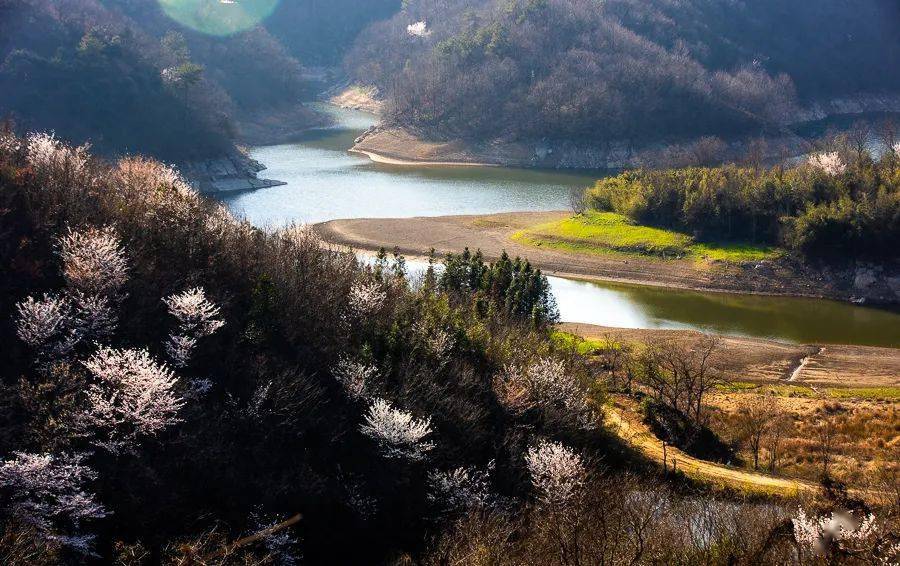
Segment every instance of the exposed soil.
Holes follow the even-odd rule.
[[[402,254],[422,257],[433,247],[439,254],[462,251],[465,247],[481,249],[487,259],[497,259],[504,249],[512,256],[526,257],[546,273],[574,278],[624,282],[697,290],[836,298],[845,300],[853,297],[853,290],[836,284],[832,278],[787,260],[768,262],[737,264],[706,260],[645,258],[615,254],[605,255],[568,252],[526,245],[511,240],[512,234],[521,229],[542,223],[560,220],[572,214],[564,211],[551,212],[518,212],[497,214],[389,219],[358,219],[336,220],[316,225],[315,229],[327,241],[361,250],[399,249]]]
[[[767,383],[786,382],[804,358],[810,358],[800,373],[791,383],[816,387],[900,387],[900,349],[845,345],[828,345],[823,348],[816,345],[795,345],[760,338],[720,336],[719,364],[731,380],[738,381]],[[646,343],[667,339],[690,339],[700,335],[696,330],[622,329],[575,323],[560,324],[561,330],[589,339],[602,340],[608,335],[624,341]]]

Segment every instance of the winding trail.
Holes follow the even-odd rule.
[[[811,492],[818,489],[817,485],[807,481],[776,477],[745,471],[693,457],[670,445],[665,450],[668,469],[674,466],[689,477],[719,486],[745,492],[792,497],[804,492]],[[608,428],[616,433],[627,443],[649,459],[662,465],[664,453],[662,443],[638,418],[634,407],[629,407],[626,401],[617,398],[605,408],[605,417]]]

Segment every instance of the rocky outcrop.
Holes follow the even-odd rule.
[[[182,163],[179,168],[183,176],[201,193],[212,194],[228,192],[259,189],[287,184],[281,181],[259,178],[258,173],[266,168],[265,166],[240,152],[219,158]]]
[[[837,98],[822,102],[814,102],[803,108],[788,122],[792,124],[820,121],[832,116],[881,112],[890,113],[900,112],[900,94],[862,94],[851,97]]]

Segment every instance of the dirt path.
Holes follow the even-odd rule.
[[[688,477],[728,488],[759,493],[791,496],[818,489],[815,484],[801,480],[773,477],[741,470],[695,458],[672,446],[667,446],[665,450],[666,465],[669,470],[673,468],[685,473]],[[605,415],[608,427],[615,432],[630,445],[649,459],[662,465],[664,452],[662,443],[637,417],[634,407],[628,406],[626,401],[616,398],[611,405],[607,406]]]
[[[761,270],[754,265],[741,265],[685,259],[663,259],[616,255],[580,254],[524,245],[510,239],[511,235],[523,228],[566,218],[570,212],[521,212],[494,214],[392,219],[360,219],[336,220],[316,225],[315,229],[327,241],[363,250],[392,249],[397,246],[404,255],[425,255],[432,247],[440,254],[460,251],[464,248],[481,249],[487,259],[496,259],[505,250],[512,256],[526,257],[546,273],[575,278],[634,283],[696,290],[807,296],[842,296],[822,281],[806,276],[800,277],[789,267],[771,264]]]

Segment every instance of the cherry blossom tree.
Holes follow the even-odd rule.
[[[348,307],[352,316],[361,317],[371,314],[379,308],[380,308],[386,298],[386,293],[382,288],[381,284],[376,281],[357,281],[351,287],[348,297]]]
[[[0,464],[0,488],[8,496],[8,506],[13,516],[34,528],[49,543],[69,547],[83,554],[89,554],[94,536],[80,532],[82,522],[105,517],[107,512],[95,499],[93,494],[85,491],[84,484],[96,478],[96,473],[83,463],[83,455],[58,455],[15,452],[13,458]]]
[[[406,459],[414,461],[421,460],[435,446],[432,442],[424,440],[432,431],[430,416],[423,419],[417,419],[411,414],[395,408],[387,401],[383,399],[375,399],[370,406],[361,430],[364,434],[376,440],[389,458]]]
[[[846,553],[858,556],[870,556],[875,563],[894,564],[900,559],[900,543],[883,537],[882,529],[874,515],[870,514],[858,519],[851,512],[837,511],[821,516],[808,515],[803,508],[798,508],[797,516],[792,519],[794,538],[801,549],[816,556],[831,556],[837,553]]]
[[[167,306],[169,312],[178,322],[178,329],[171,334],[166,344],[166,352],[176,367],[186,367],[198,340],[211,335],[226,324],[218,318],[220,311],[219,307],[207,299],[203,287],[196,287],[178,294],[171,295],[163,300]]]
[[[348,396],[355,400],[359,400],[365,397],[368,383],[377,375],[377,368],[345,357],[340,360],[332,372],[335,378],[341,385]]]
[[[422,38],[427,37],[431,35],[431,31],[427,27],[427,21],[419,21],[414,23],[407,26],[407,33],[412,36]]]
[[[71,305],[65,297],[45,293],[42,298],[37,300],[32,297],[28,297],[16,305],[16,333],[21,340],[45,357],[58,357],[68,354],[74,345],[69,331],[69,326],[71,314]]]
[[[820,152],[822,153],[811,154],[808,158],[808,163],[812,166],[832,176],[836,176],[842,174],[846,171],[846,166],[841,159],[837,152]]]
[[[127,282],[128,262],[118,237],[111,227],[96,228],[90,227],[82,230],[70,230],[59,240],[60,256],[63,262],[63,275],[70,290],[88,295],[103,295],[115,300],[121,297],[121,288]]]
[[[510,366],[505,368],[503,373],[495,379],[494,387],[500,401],[510,409],[520,411],[536,406],[546,409],[562,408],[574,415],[585,428],[594,428],[596,419],[594,413],[588,402],[586,390],[571,373],[562,361],[550,358],[542,358],[525,368]]]
[[[447,471],[434,470],[428,473],[428,479],[430,490],[429,499],[442,504],[451,510],[477,508],[484,508],[490,506],[495,498],[490,489],[490,474],[494,468],[494,461],[490,461],[484,471],[474,467],[460,467]]]
[[[526,465],[530,475],[532,484],[537,492],[541,501],[551,505],[560,505],[568,502],[578,495],[584,486],[587,478],[587,470],[581,456],[560,443],[540,439],[528,449],[525,459]]]
[[[65,178],[70,174],[79,174],[84,170],[89,158],[89,146],[85,145],[74,148],[68,146],[57,140],[53,134],[41,133],[31,133],[26,138],[25,144],[27,161],[38,174],[45,177],[54,175],[60,178]]]
[[[153,436],[179,421],[178,414],[185,401],[175,393],[177,381],[171,370],[155,361],[146,350],[102,348],[83,364],[94,380],[86,391],[87,407],[81,417],[79,425],[84,434],[92,439],[93,443],[114,453],[134,448],[139,439]]]

